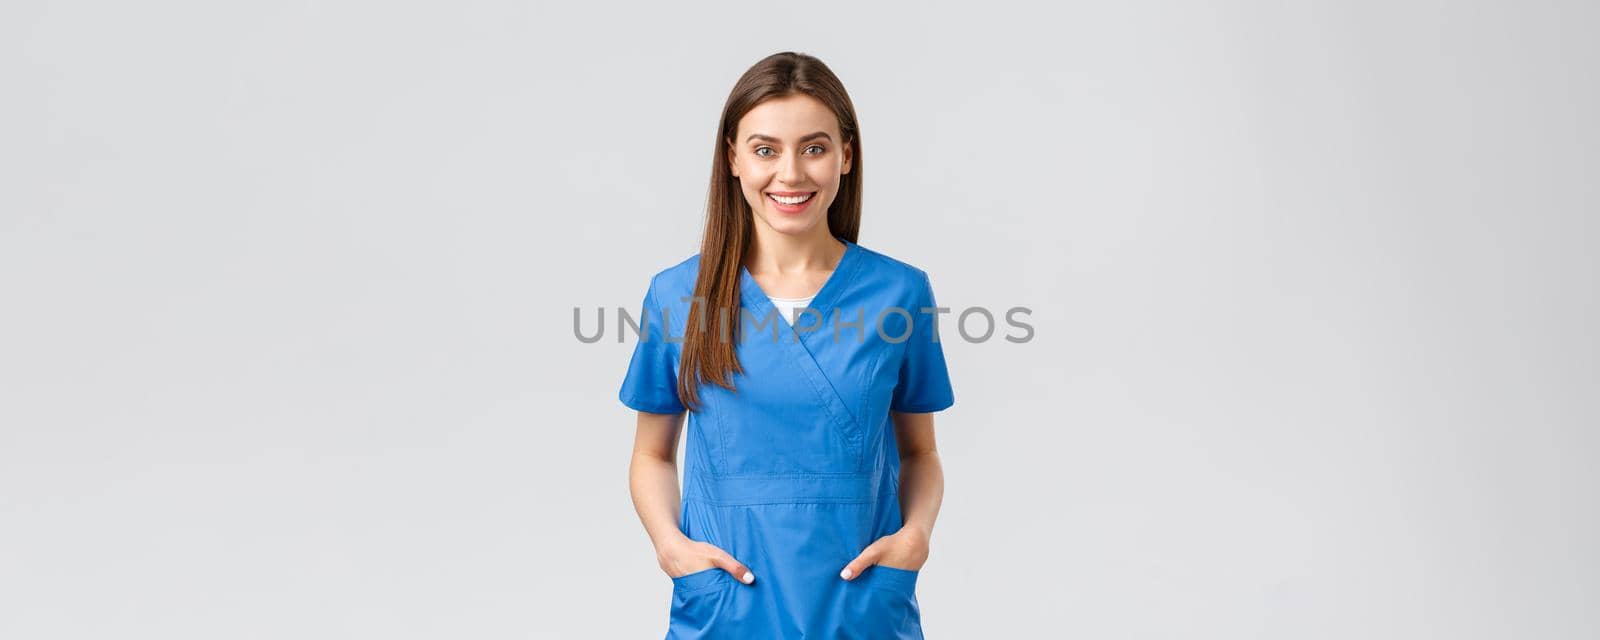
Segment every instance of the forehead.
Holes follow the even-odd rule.
[[[783,97],[767,100],[755,106],[740,119],[736,133],[736,142],[743,142],[750,134],[761,134],[785,140],[794,140],[817,131],[826,131],[835,140],[839,140],[838,122],[832,111],[822,102],[806,94],[798,93]]]

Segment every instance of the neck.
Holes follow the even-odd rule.
[[[797,273],[809,271],[826,271],[834,268],[845,251],[845,245],[829,234],[825,224],[819,225],[802,237],[780,233],[758,222],[753,231],[753,242],[746,255],[745,266],[751,273]]]

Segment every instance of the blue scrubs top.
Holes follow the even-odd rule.
[[[889,412],[935,412],[952,406],[953,395],[937,330],[934,295],[925,271],[841,239],[847,250],[827,281],[793,327],[781,320],[753,277],[741,267],[740,286],[743,306],[748,312],[735,349],[744,372],[732,375],[735,392],[710,383],[699,388],[702,409],[688,415],[680,527],[687,537],[719,546],[754,571],[755,583],[746,586],[718,567],[674,578],[668,639],[922,638],[915,571],[878,565],[847,582],[838,573],[871,542],[902,527],[898,496],[899,461]],[[698,254],[655,275],[644,298],[640,337],[618,396],[625,405],[643,412],[674,413],[685,411],[676,393],[679,358],[699,263]]]

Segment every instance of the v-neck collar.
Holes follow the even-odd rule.
[[[835,268],[806,307],[816,310],[820,315],[819,323],[827,320],[834,303],[848,284],[853,274],[860,250],[854,242],[841,238],[834,238],[845,244],[845,250]],[[758,323],[770,313],[776,313],[776,308],[745,266],[740,265],[741,294],[746,306],[756,313]],[[794,327],[784,319],[779,319],[789,332],[795,332]]]

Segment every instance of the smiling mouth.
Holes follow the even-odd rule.
[[[797,195],[779,195],[768,192],[767,196],[774,201],[783,205],[792,206],[804,203],[816,195],[814,191]]]

